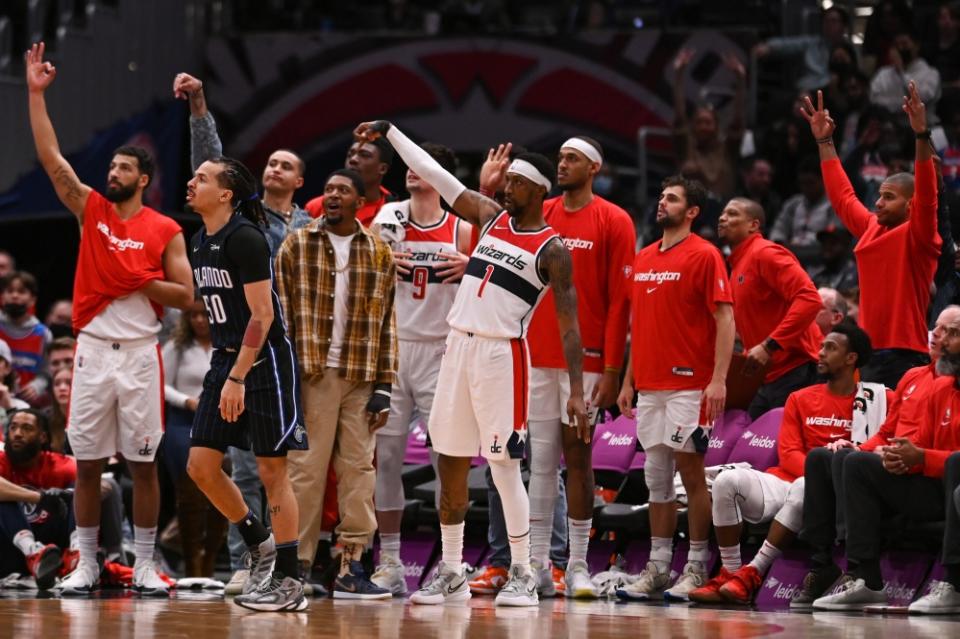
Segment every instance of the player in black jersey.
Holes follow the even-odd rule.
[[[187,207],[201,216],[205,226],[192,238],[190,256],[197,288],[207,309],[214,351],[191,432],[191,448],[187,472],[218,509],[238,527],[251,553],[250,574],[241,594],[234,599],[237,604],[254,610],[299,611],[308,607],[298,575],[297,553],[298,509],[287,474],[286,450],[306,448],[296,361],[291,342],[287,339],[278,298],[272,287],[272,271],[269,248],[262,229],[265,219],[254,176],[239,161],[221,157],[202,163],[187,186]],[[267,495],[274,533],[270,533],[248,508],[234,482],[220,469],[227,447],[252,448]]]

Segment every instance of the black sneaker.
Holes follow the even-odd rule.
[[[791,599],[790,608],[796,610],[810,610],[814,601],[824,595],[831,586],[835,583],[842,573],[839,567],[833,564],[813,569],[804,577],[801,590]]]
[[[333,597],[341,599],[363,599],[368,600],[391,599],[392,593],[388,590],[375,585],[369,580],[360,561],[350,561],[348,572],[336,578],[333,585]]]

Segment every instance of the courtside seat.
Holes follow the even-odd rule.
[[[746,411],[735,409],[724,412],[716,421],[710,432],[709,443],[704,462],[706,467],[726,464],[735,446],[742,436],[747,427],[751,424],[751,420]]]
[[[726,463],[745,462],[750,463],[751,467],[758,470],[765,470],[778,464],[778,455],[777,442],[783,415],[783,408],[776,408],[764,414],[745,428],[731,451]]]

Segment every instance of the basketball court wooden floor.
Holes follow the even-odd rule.
[[[492,639],[538,639],[552,636],[573,639],[617,637],[640,639],[779,637],[866,639],[947,638],[960,636],[960,617],[870,616],[845,613],[799,613],[709,609],[678,605],[548,600],[536,608],[495,608],[490,597],[476,597],[466,605],[415,606],[398,599],[391,602],[350,602],[314,598],[307,613],[252,613],[214,595],[182,593],[168,600],[149,600],[125,596],[79,599],[0,598],[0,639],[151,639],[165,637],[199,637],[203,639],[293,639],[297,637],[334,637],[342,639],[406,639],[488,637]]]

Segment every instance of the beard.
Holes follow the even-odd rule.
[[[137,188],[136,184],[126,185],[126,186],[118,184],[108,184],[104,195],[107,200],[116,204],[128,201],[136,194]]]
[[[37,457],[41,449],[40,443],[37,441],[17,447],[9,446],[4,450],[7,456],[13,466],[23,466],[27,465]]]
[[[682,225],[682,220],[674,219],[667,215],[661,219],[657,219],[656,223],[658,227],[664,230],[678,227]]]
[[[960,373],[960,354],[953,354],[943,351],[935,366],[936,372],[940,375],[957,377]]]
[[[561,183],[558,180],[557,184],[557,188],[562,192],[573,191],[581,188],[585,185],[585,181]]]

